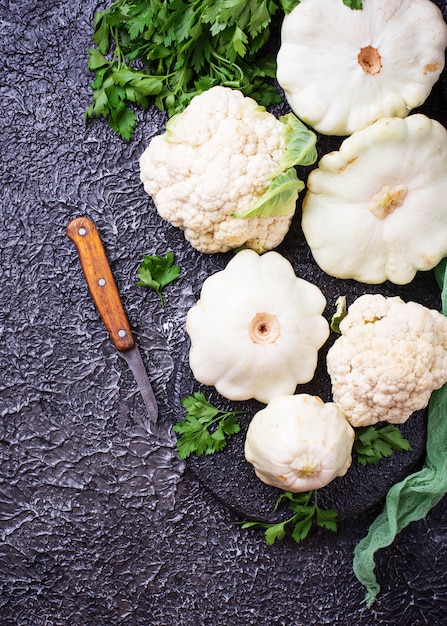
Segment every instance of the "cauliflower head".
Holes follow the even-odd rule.
[[[347,315],[340,323],[341,335],[329,350],[327,357],[327,367],[331,379],[333,400],[343,409],[351,426],[360,427],[383,421],[393,423],[404,423],[414,411],[426,408],[433,390],[440,388],[447,380],[447,318],[437,311],[429,309],[415,302],[405,302],[399,297],[385,297],[381,295],[366,294],[360,297],[349,307]]]
[[[205,253],[225,252],[231,249],[246,247],[261,252],[272,249],[281,243],[289,228],[295,211],[298,194],[305,185],[297,177],[294,165],[298,163],[309,165],[316,161],[315,134],[309,131],[292,113],[279,119],[239,91],[226,87],[216,86],[193,98],[184,111],[170,119],[163,134],[154,136],[140,158],[140,177],[146,191],[153,199],[159,215],[168,222],[184,230],[185,237],[195,249]]]

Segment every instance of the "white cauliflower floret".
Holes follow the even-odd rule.
[[[224,251],[224,249],[235,248],[242,246],[258,251],[267,249],[263,243],[269,242],[270,248],[274,248],[281,243],[284,237],[284,220],[278,220],[278,217],[255,217],[250,218],[226,219],[214,225],[213,230],[213,241],[217,251]],[[187,229],[185,227],[185,237],[196,249],[201,250],[200,241],[205,239],[205,243],[210,241],[204,235],[204,224],[199,224],[198,228],[194,229],[194,220]],[[243,240],[241,240],[241,228],[243,233]],[[289,226],[292,218],[288,220]]]
[[[295,211],[298,194],[305,185],[297,178],[294,165],[300,163],[308,165],[316,161],[315,134],[309,131],[292,113],[279,119],[239,91],[217,86],[195,97],[184,111],[168,121],[165,133],[154,137],[140,158],[140,175],[145,190],[153,199],[158,212],[163,219],[184,230],[186,239],[199,251],[207,253],[223,252],[240,247],[250,247],[261,253],[279,245],[288,231]]]
[[[406,303],[399,297],[387,298],[381,295],[366,294],[360,297],[349,307],[348,314],[340,323],[341,335],[330,349],[327,356],[327,367],[331,379],[333,399],[344,411],[351,425],[355,427],[367,426],[382,421],[393,423],[404,423],[414,411],[427,407],[432,391],[447,383],[447,318],[437,311],[429,309],[415,302]]]

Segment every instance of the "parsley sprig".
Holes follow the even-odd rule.
[[[356,429],[354,444],[353,448],[359,463],[364,466],[370,464],[378,464],[382,458],[391,456],[396,451],[412,451],[411,443],[403,437],[398,427],[392,424],[388,424],[377,429],[373,426],[369,426]]]
[[[162,294],[164,287],[178,278],[180,274],[180,266],[174,263],[174,254],[168,251],[165,257],[144,255],[137,272],[138,280],[136,285],[154,289],[158,295],[162,306],[164,309],[164,300]]]
[[[248,529],[263,529],[267,545],[272,545],[276,541],[282,540],[286,535],[290,535],[294,541],[299,542],[306,538],[314,525],[319,526],[330,530],[336,532],[337,528],[337,511],[332,509],[322,509],[317,504],[317,491],[313,490],[308,492],[298,493],[294,493],[287,491],[281,494],[276,503],[274,508],[275,512],[281,504],[286,503],[293,514],[289,517],[282,521],[274,523],[270,523],[255,521],[241,522],[241,528]]]
[[[173,430],[181,436],[177,440],[178,455],[180,459],[184,459],[194,453],[198,456],[205,454],[210,454],[221,451],[226,445],[229,437],[241,430],[238,421],[238,416],[244,411],[225,411],[216,407],[208,401],[203,393],[196,392],[180,401],[186,412],[185,417],[173,426]]]

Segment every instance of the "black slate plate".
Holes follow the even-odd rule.
[[[181,419],[184,413],[180,403],[182,398],[197,391],[203,391],[208,399],[218,407],[247,411],[240,420],[241,432],[231,438],[226,448],[220,453],[200,457],[192,456],[187,459],[187,464],[201,482],[213,492],[215,496],[242,518],[272,521],[279,519],[284,515],[281,511],[273,513],[275,503],[281,491],[262,483],[255,475],[252,466],[244,460],[244,439],[251,417],[265,405],[255,401],[231,402],[223,397],[213,388],[203,386],[194,380],[188,362],[189,342],[186,342],[183,357],[178,364],[175,376],[175,397],[174,408],[176,419]],[[359,515],[381,502],[392,485],[416,469],[421,462],[425,453],[426,414],[424,410],[414,414],[401,428],[402,434],[411,441],[412,452],[398,452],[374,466],[363,467],[354,459],[351,467],[344,477],[336,479],[326,487],[319,490],[319,502],[324,508],[337,508],[340,519]],[[439,308],[439,291],[432,272],[421,273],[407,286],[397,286],[387,282],[382,285],[366,285],[351,281],[337,280],[326,275],[315,263],[299,228],[294,227],[279,250],[292,264],[297,275],[320,287],[327,300],[325,315],[329,321],[335,310],[335,302],[339,295],[347,295],[348,304],[363,293],[381,293],[387,296],[400,295],[405,301],[414,300],[430,308]],[[326,370],[325,360],[327,351],[338,336],[332,331],[328,341],[320,351],[318,366],[313,380],[307,384],[298,386],[296,392],[318,395],[325,401],[331,401],[330,380]],[[221,257],[221,268],[225,267],[228,257]],[[201,291],[198,285],[197,298]]]
[[[272,521],[285,517],[281,511],[273,513],[274,504],[281,492],[262,483],[255,475],[253,469],[244,459],[244,438],[251,416],[265,405],[256,402],[230,403],[212,388],[206,388],[195,381],[188,364],[188,342],[183,355],[178,364],[175,375],[174,414],[178,421],[184,414],[180,403],[182,398],[196,391],[203,391],[209,400],[221,408],[246,409],[246,416],[240,420],[241,432],[234,436],[223,452],[209,456],[188,458],[187,464],[197,477],[220,500],[242,518]],[[414,414],[401,428],[401,432],[411,443],[413,450],[409,452],[398,452],[374,466],[362,467],[355,460],[345,476],[337,479],[319,491],[319,503],[324,507],[338,509],[339,519],[354,517],[363,513],[383,500],[391,486],[416,469],[422,462],[425,452],[426,410]],[[412,300],[434,309],[440,309],[440,293],[432,272],[419,273],[409,285],[398,286],[388,282],[381,285],[365,285],[352,280],[337,280],[325,274],[315,263],[300,226],[302,196],[300,196],[296,214],[290,230],[282,244],[276,249],[291,262],[297,275],[316,285],[321,289],[327,300],[326,317],[329,321],[335,310],[335,303],[339,295],[347,295],[348,304],[364,293],[380,293],[386,296],[398,295],[406,301]],[[333,332],[320,353],[319,363],[312,382],[297,387],[296,393],[308,393],[319,396],[325,401],[331,401],[330,381],[326,371],[325,360],[327,351],[337,337]],[[423,113],[447,126],[447,72],[444,71],[424,105],[413,112]],[[317,135],[318,158],[333,150],[337,150],[344,138]],[[209,261],[209,274],[224,268],[231,257],[227,255],[214,255]],[[271,110],[277,117],[289,112],[291,108],[284,102]],[[297,167],[298,175],[304,182],[310,170]],[[197,282],[193,288],[195,296],[199,298],[201,283]]]

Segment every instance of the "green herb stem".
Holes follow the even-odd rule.
[[[282,521],[273,523],[268,523],[256,521],[250,521],[240,523],[242,529],[259,529],[263,530],[267,545],[271,545],[276,541],[283,540],[288,534],[295,542],[299,542],[307,537],[314,524],[317,526],[336,532],[337,528],[337,511],[332,509],[325,510],[319,507],[317,503],[317,490],[300,493],[295,493],[288,491],[283,492],[276,502],[274,510],[277,511],[281,504],[286,503],[293,514],[289,517]]]

